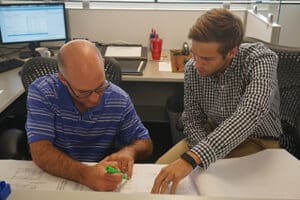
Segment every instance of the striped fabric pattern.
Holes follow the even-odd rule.
[[[127,145],[136,140],[150,138],[148,131],[142,123],[136,112],[128,94],[116,85],[112,84],[105,90],[103,95],[97,106],[89,109],[85,112],[81,113],[75,108],[70,95],[67,89],[58,79],[58,74],[47,75],[34,81],[29,88],[27,102],[28,116],[26,126],[27,135],[29,144],[36,141],[43,140],[47,140],[53,143],[53,145],[73,158],[80,161],[89,162],[97,162],[112,152],[116,145],[122,146]]]
[[[193,65],[193,58],[185,65],[184,100],[185,109],[183,113],[184,134],[187,136],[187,141],[191,150],[199,156],[202,161],[203,168],[206,168],[218,159],[224,158],[228,153],[239,145],[248,137],[265,137],[278,138],[282,132],[279,111],[279,105],[280,101],[277,78],[277,57],[275,53],[268,49],[261,43],[254,43],[252,44],[242,44],[232,62],[225,72],[218,76],[208,77],[202,77]],[[216,127],[212,132],[206,132],[202,125],[207,123],[208,119],[214,123]]]

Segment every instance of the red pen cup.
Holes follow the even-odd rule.
[[[152,40],[151,38],[151,43],[150,48],[151,46],[152,59],[155,60],[160,60],[162,47],[163,40],[159,38],[153,38]]]

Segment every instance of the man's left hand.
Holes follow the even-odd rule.
[[[167,166],[162,168],[160,172],[157,176],[154,182],[154,184],[152,188],[151,193],[167,193],[168,185],[171,184],[171,189],[169,193],[171,194],[175,194],[179,182],[193,170],[192,166],[185,161],[183,159],[179,158]]]

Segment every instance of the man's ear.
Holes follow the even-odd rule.
[[[238,51],[238,47],[234,47],[233,49],[229,51],[227,55],[228,55],[231,60],[235,55],[236,55]]]
[[[62,74],[63,73],[59,72],[58,75],[59,80],[65,85],[66,85],[66,80]]]

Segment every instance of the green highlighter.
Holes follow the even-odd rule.
[[[108,165],[105,167],[106,173],[110,174],[121,173],[122,175],[122,179],[124,179],[128,180],[128,177],[126,173],[123,173],[117,169],[111,166]]]

